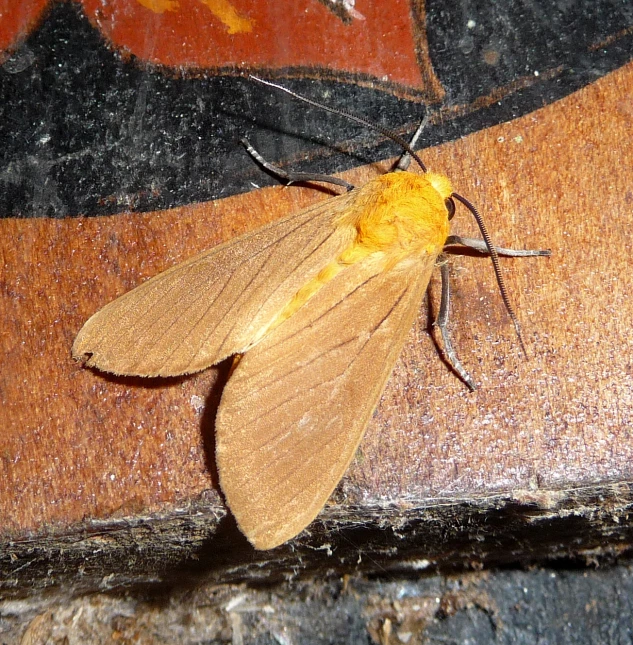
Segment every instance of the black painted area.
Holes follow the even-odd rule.
[[[434,68],[447,91],[449,104],[467,104],[481,96],[488,96],[497,88],[508,86],[516,80],[545,73],[560,66],[563,73],[550,88],[538,83],[543,105],[602,76],[631,58],[632,40],[623,35],[607,45],[606,41],[633,24],[633,4],[606,0],[514,0],[510,2],[491,2],[487,0],[466,0],[448,3],[437,0],[427,0],[429,44]],[[519,111],[524,110],[519,99],[513,109]]]
[[[274,182],[254,164],[239,141],[244,136],[259,146],[261,132],[268,135],[262,149],[271,159],[303,153],[337,141],[358,138],[360,147],[372,144],[375,137],[341,119],[299,105],[252,81],[228,76],[183,79],[169,76],[164,70],[144,69],[108,50],[91,26],[74,5],[56,5],[40,27],[12,57],[0,73],[0,217],[103,215],[127,210],[146,211],[222,197],[252,189],[255,185]],[[372,120],[382,120],[383,114],[393,115],[386,123],[391,126],[417,119],[421,106],[351,85],[339,85],[334,93],[340,105],[357,105]],[[335,83],[294,83],[298,88],[314,95],[332,90]],[[346,155],[345,164],[350,167],[377,157]],[[339,163],[331,159],[315,166],[331,172]],[[318,153],[326,158],[336,154],[335,149]]]
[[[295,101],[247,79],[231,76],[180,78],[168,70],[150,68],[112,52],[74,4],[54,5],[42,23],[0,69],[0,217],[57,217],[106,215],[128,210],[147,211],[223,197],[275,182],[252,162],[238,141],[246,135],[268,159],[300,171],[329,173],[398,153],[397,147],[364,128]],[[429,0],[427,24],[432,64],[447,94],[444,104],[434,110],[463,104],[466,113],[426,129],[423,145],[433,145],[517,116],[560,98],[629,61],[633,52],[633,5],[615,0],[581,1],[446,2]],[[427,108],[415,101],[398,99],[386,91],[365,88],[343,81],[288,81],[286,85],[315,99],[354,111],[390,127],[411,133]],[[499,101],[474,109],[474,102],[502,88]]]

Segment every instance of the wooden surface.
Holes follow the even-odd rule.
[[[495,288],[492,270],[485,258],[453,258],[452,331],[459,355],[481,388],[472,395],[442,362],[428,332],[428,315],[424,305],[356,458],[325,514],[330,532],[299,538],[315,549],[332,542],[338,528],[360,524],[378,508],[411,513],[416,509],[502,498],[545,511],[566,500],[570,514],[579,511],[583,497],[569,492],[584,490],[597,511],[603,502],[593,492],[608,489],[614,517],[628,506],[631,475],[631,417],[633,408],[631,271],[630,267],[633,152],[629,143],[633,104],[633,65],[629,64],[562,100],[523,117],[424,152],[426,165],[451,177],[457,190],[479,205],[498,245],[552,249],[552,259],[505,260],[502,264],[513,302],[520,316],[530,360],[523,359]],[[84,219],[12,219],[0,221],[1,290],[0,459],[0,509],[2,542],[30,549],[54,538],[88,534],[96,528],[159,518],[165,554],[183,522],[195,523],[196,516],[211,518],[203,540],[212,539],[215,525],[227,513],[216,490],[213,454],[213,418],[219,394],[216,369],[182,380],[145,382],[104,376],[78,366],[70,358],[70,346],[81,325],[94,311],[146,278],[210,246],[327,196],[304,188],[270,188],[222,200],[154,213]],[[357,184],[380,170],[377,165],[346,173],[344,178]],[[233,528],[220,550],[229,559],[233,548],[246,552]],[[462,210],[454,220],[454,232],[475,233]],[[574,541],[572,529],[562,547]]]

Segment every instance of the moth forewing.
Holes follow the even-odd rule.
[[[244,356],[225,387],[216,422],[216,456],[222,489],[240,528],[257,549],[272,548],[295,536],[309,524],[320,511],[350,463],[416,316],[436,258],[426,255],[415,262],[379,272],[370,262],[354,266],[339,275],[311,299],[309,307],[302,308]]]
[[[73,343],[72,353],[75,358],[103,371],[123,375],[168,377],[200,371],[248,348],[261,327],[267,324],[306,281],[346,246],[352,233],[334,225],[339,212],[344,211],[352,195],[345,194],[321,203],[211,249],[154,277],[107,305],[88,320]]]

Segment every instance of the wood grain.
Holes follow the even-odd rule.
[[[423,152],[426,165],[451,177],[456,190],[478,204],[498,245],[552,249],[552,258],[502,261],[511,296],[521,320],[530,358],[524,361],[495,287],[492,270],[485,258],[453,258],[452,334],[461,359],[481,388],[471,395],[441,360],[427,331],[428,317],[424,306],[358,453],[326,517],[340,522],[362,522],[363,513],[376,508],[415,508],[502,495],[547,505],[556,492],[631,482],[633,397],[631,273],[630,269],[633,151],[629,143],[633,104],[633,65],[628,65],[565,99],[519,119]],[[187,379],[146,381],[105,377],[73,363],[69,349],[83,322],[100,307],[148,277],[204,249],[328,196],[308,189],[271,188],[216,202],[149,214],[65,220],[0,220],[0,354],[4,361],[0,376],[0,534],[4,543],[53,533],[63,535],[86,523],[175,514],[200,505],[216,518],[226,513],[215,488],[212,425],[219,389],[216,369]],[[347,180],[358,184],[379,170],[377,165],[345,174]],[[460,210],[452,232],[475,233],[465,214]]]

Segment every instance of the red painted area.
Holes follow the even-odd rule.
[[[365,19],[354,18],[347,25],[325,5],[316,0],[294,0],[290,2],[271,2],[267,0],[236,0],[204,3],[200,0],[179,0],[176,9],[158,13],[147,8],[135,0],[84,0],[83,4],[90,19],[117,48],[150,62],[177,68],[202,68],[275,69],[291,67],[312,67],[337,73],[368,75],[376,79],[401,84],[416,89],[423,89],[423,82],[415,51],[414,26],[408,0],[369,1],[359,0],[354,7]],[[217,5],[228,5],[251,25],[251,32],[229,33],[230,29],[218,16]],[[215,13],[208,5],[216,5]]]
[[[21,0],[17,2],[10,0],[0,0],[0,63],[4,60],[7,52],[11,52],[28,34],[38,22],[43,11],[49,3],[49,0]]]

